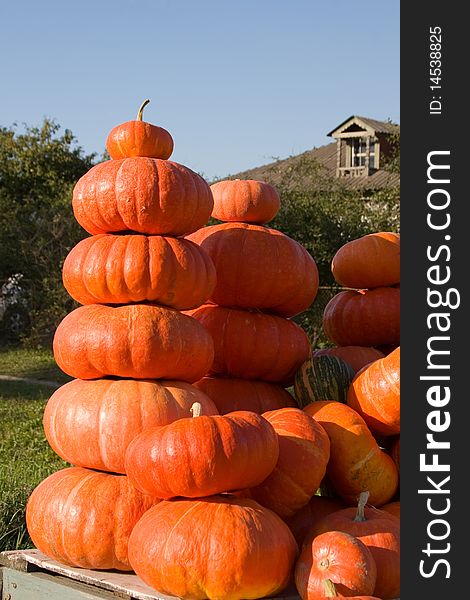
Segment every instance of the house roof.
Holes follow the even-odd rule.
[[[334,133],[346,128],[345,126],[353,122],[364,125],[366,129],[367,128],[373,129],[376,133],[394,133],[399,130],[399,126],[386,121],[381,121],[360,116],[352,115],[341,123],[326,135],[332,137]]]
[[[380,168],[368,177],[348,177],[336,178],[337,154],[337,144],[334,142],[329,144],[310,150],[299,155],[276,161],[272,163],[248,170],[238,174],[231,176],[231,178],[250,179],[265,181],[275,186],[280,184],[283,179],[303,160],[315,160],[323,168],[326,175],[330,175],[334,179],[336,183],[348,189],[377,189],[394,187],[399,185],[400,181],[399,174],[390,172]],[[321,184],[324,185],[323,179]]]

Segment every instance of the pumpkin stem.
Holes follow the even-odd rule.
[[[338,597],[338,595],[335,584],[329,579],[327,579],[323,581],[324,592],[325,591],[326,598]]]
[[[366,521],[365,515],[364,512],[370,493],[367,491],[361,493],[359,497],[357,510],[356,515],[354,521],[357,522],[361,522]]]
[[[194,402],[191,407],[190,410],[191,414],[192,412],[192,417],[197,417],[201,416],[202,410],[202,405],[198,402]]]
[[[143,119],[143,111],[146,106],[150,103],[150,99],[145,99],[147,100],[144,100],[139,109],[137,115],[136,120],[138,121],[142,121]]]

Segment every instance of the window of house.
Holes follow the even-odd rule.
[[[353,138],[351,141],[351,167],[361,167],[366,165],[367,147],[367,138],[363,137]],[[370,168],[375,168],[376,161],[375,160],[375,143],[371,140],[370,147],[369,160],[369,164]]]

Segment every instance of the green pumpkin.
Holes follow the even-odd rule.
[[[348,389],[354,377],[354,372],[351,366],[340,358],[330,355],[322,355],[318,356],[313,356],[303,364],[296,373],[294,383],[294,391],[297,404],[301,408],[315,401],[322,400],[334,400],[346,403]]]

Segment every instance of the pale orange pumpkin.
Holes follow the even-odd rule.
[[[109,235],[103,234],[87,238],[79,242],[66,257],[63,268],[63,283],[69,294],[81,304],[122,304],[144,302],[150,302],[182,310],[197,307],[204,303],[211,294],[216,284],[216,275],[214,266],[210,258],[204,250],[188,240],[162,236],[126,235]]]
[[[117,569],[123,571],[132,571],[128,558],[128,543],[130,534],[140,517],[159,500],[143,495],[132,486],[126,476],[100,472],[78,467],[72,467],[55,472],[38,485],[29,498],[26,509],[26,520],[28,531],[35,546],[47,556],[57,561],[71,566],[89,569]]]
[[[187,237],[203,248],[213,260],[217,274],[217,283],[210,301],[222,306],[249,309],[258,309],[285,317],[291,317],[307,309],[315,299],[319,286],[318,271],[315,261],[303,246],[279,231],[258,225],[242,223],[225,223],[203,228]]]
[[[185,500],[163,501],[148,511],[134,528],[129,543],[129,559],[137,575],[146,583],[161,593],[181,598],[235,600],[273,596],[282,591],[288,584],[298,549],[295,541],[287,526],[276,514],[250,499],[214,496],[197,500]]]
[[[214,208],[211,215],[216,219],[227,222],[243,222],[257,224],[264,224],[272,220],[279,211],[280,200],[275,188],[265,182],[254,180],[225,180],[217,182],[211,186],[214,202]]]
[[[195,320],[173,309],[141,304],[113,307],[94,304],[77,308],[64,318],[56,330],[53,343],[54,358],[62,370],[73,377],[84,379],[95,379],[107,376],[113,376],[143,379],[173,379],[191,382],[198,380],[207,373],[213,362],[213,342],[206,330]]]
[[[66,461],[78,466],[119,473],[125,473],[124,459],[127,448],[133,439],[144,430],[160,425],[165,425],[182,418],[191,417],[190,407],[197,401],[201,406],[201,415],[217,415],[217,410],[214,404],[204,393],[188,383],[168,380],[159,381],[126,379],[81,380],[77,379],[67,383],[55,391],[47,403],[44,413],[43,421],[46,437],[53,450]]]

